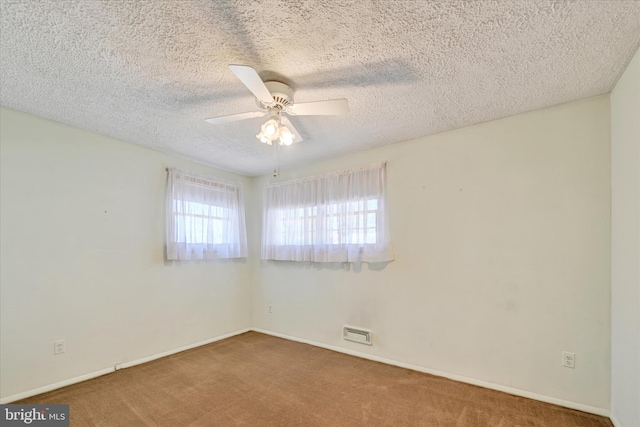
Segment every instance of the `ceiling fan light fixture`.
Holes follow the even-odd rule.
[[[271,141],[275,140],[279,137],[279,133],[280,125],[277,119],[271,118],[264,123],[261,127],[261,131],[259,135],[263,136]]]
[[[282,145],[289,146],[293,143],[294,137],[292,133],[286,126],[282,126],[279,131],[279,137],[281,146]]]

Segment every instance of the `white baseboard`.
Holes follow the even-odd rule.
[[[131,367],[151,361],[157,359],[175,354],[187,350],[205,345],[228,338],[248,332],[252,330],[251,328],[247,328],[240,330],[236,331],[220,336],[171,350],[129,362],[123,363],[122,366],[123,368],[127,368]]]
[[[82,375],[55,383],[40,387],[16,394],[0,399],[0,404],[6,404],[30,397],[47,392],[77,383],[95,378],[107,374],[114,372],[114,367],[103,369]]]
[[[610,411],[605,409],[564,400],[498,384],[462,376],[407,363],[401,362],[395,360],[359,352],[336,346],[328,345],[313,341],[288,335],[256,328],[252,328],[253,331],[311,345],[354,356],[387,364],[451,379],[457,381],[499,391],[518,396],[553,404],[560,406],[585,412],[606,417],[610,417]],[[615,427],[622,427],[620,426],[614,422]]]
[[[609,418],[614,426],[615,427],[623,427],[622,423],[620,422],[614,414],[611,414]]]
[[[0,399],[0,404],[6,404],[47,392],[104,375],[115,371],[115,367],[111,367],[99,370],[55,383],[40,387],[16,394]],[[226,334],[192,344],[142,358],[133,361],[122,363],[122,368],[127,368],[194,348],[205,345],[237,335],[250,331],[250,328],[247,328]]]

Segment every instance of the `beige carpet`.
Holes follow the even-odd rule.
[[[69,403],[72,426],[314,426],[490,426],[542,426],[567,427],[612,426],[609,419],[446,379],[362,359],[315,347],[253,332],[244,334],[27,399],[17,403]]]

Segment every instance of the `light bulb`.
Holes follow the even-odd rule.
[[[280,143],[289,146],[293,143],[294,136],[286,126],[282,126],[280,129]]]
[[[265,127],[265,133],[270,136],[274,135],[276,132],[277,127],[273,124],[270,124]]]
[[[270,119],[264,123],[261,128],[261,134],[272,141],[278,138],[278,134],[279,124],[277,120],[273,119]]]

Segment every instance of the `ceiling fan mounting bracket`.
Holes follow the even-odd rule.
[[[263,82],[271,94],[275,102],[272,104],[263,102],[256,97],[256,104],[261,108],[269,110],[272,109],[285,110],[288,106],[293,105],[293,90],[286,84],[276,81]]]

